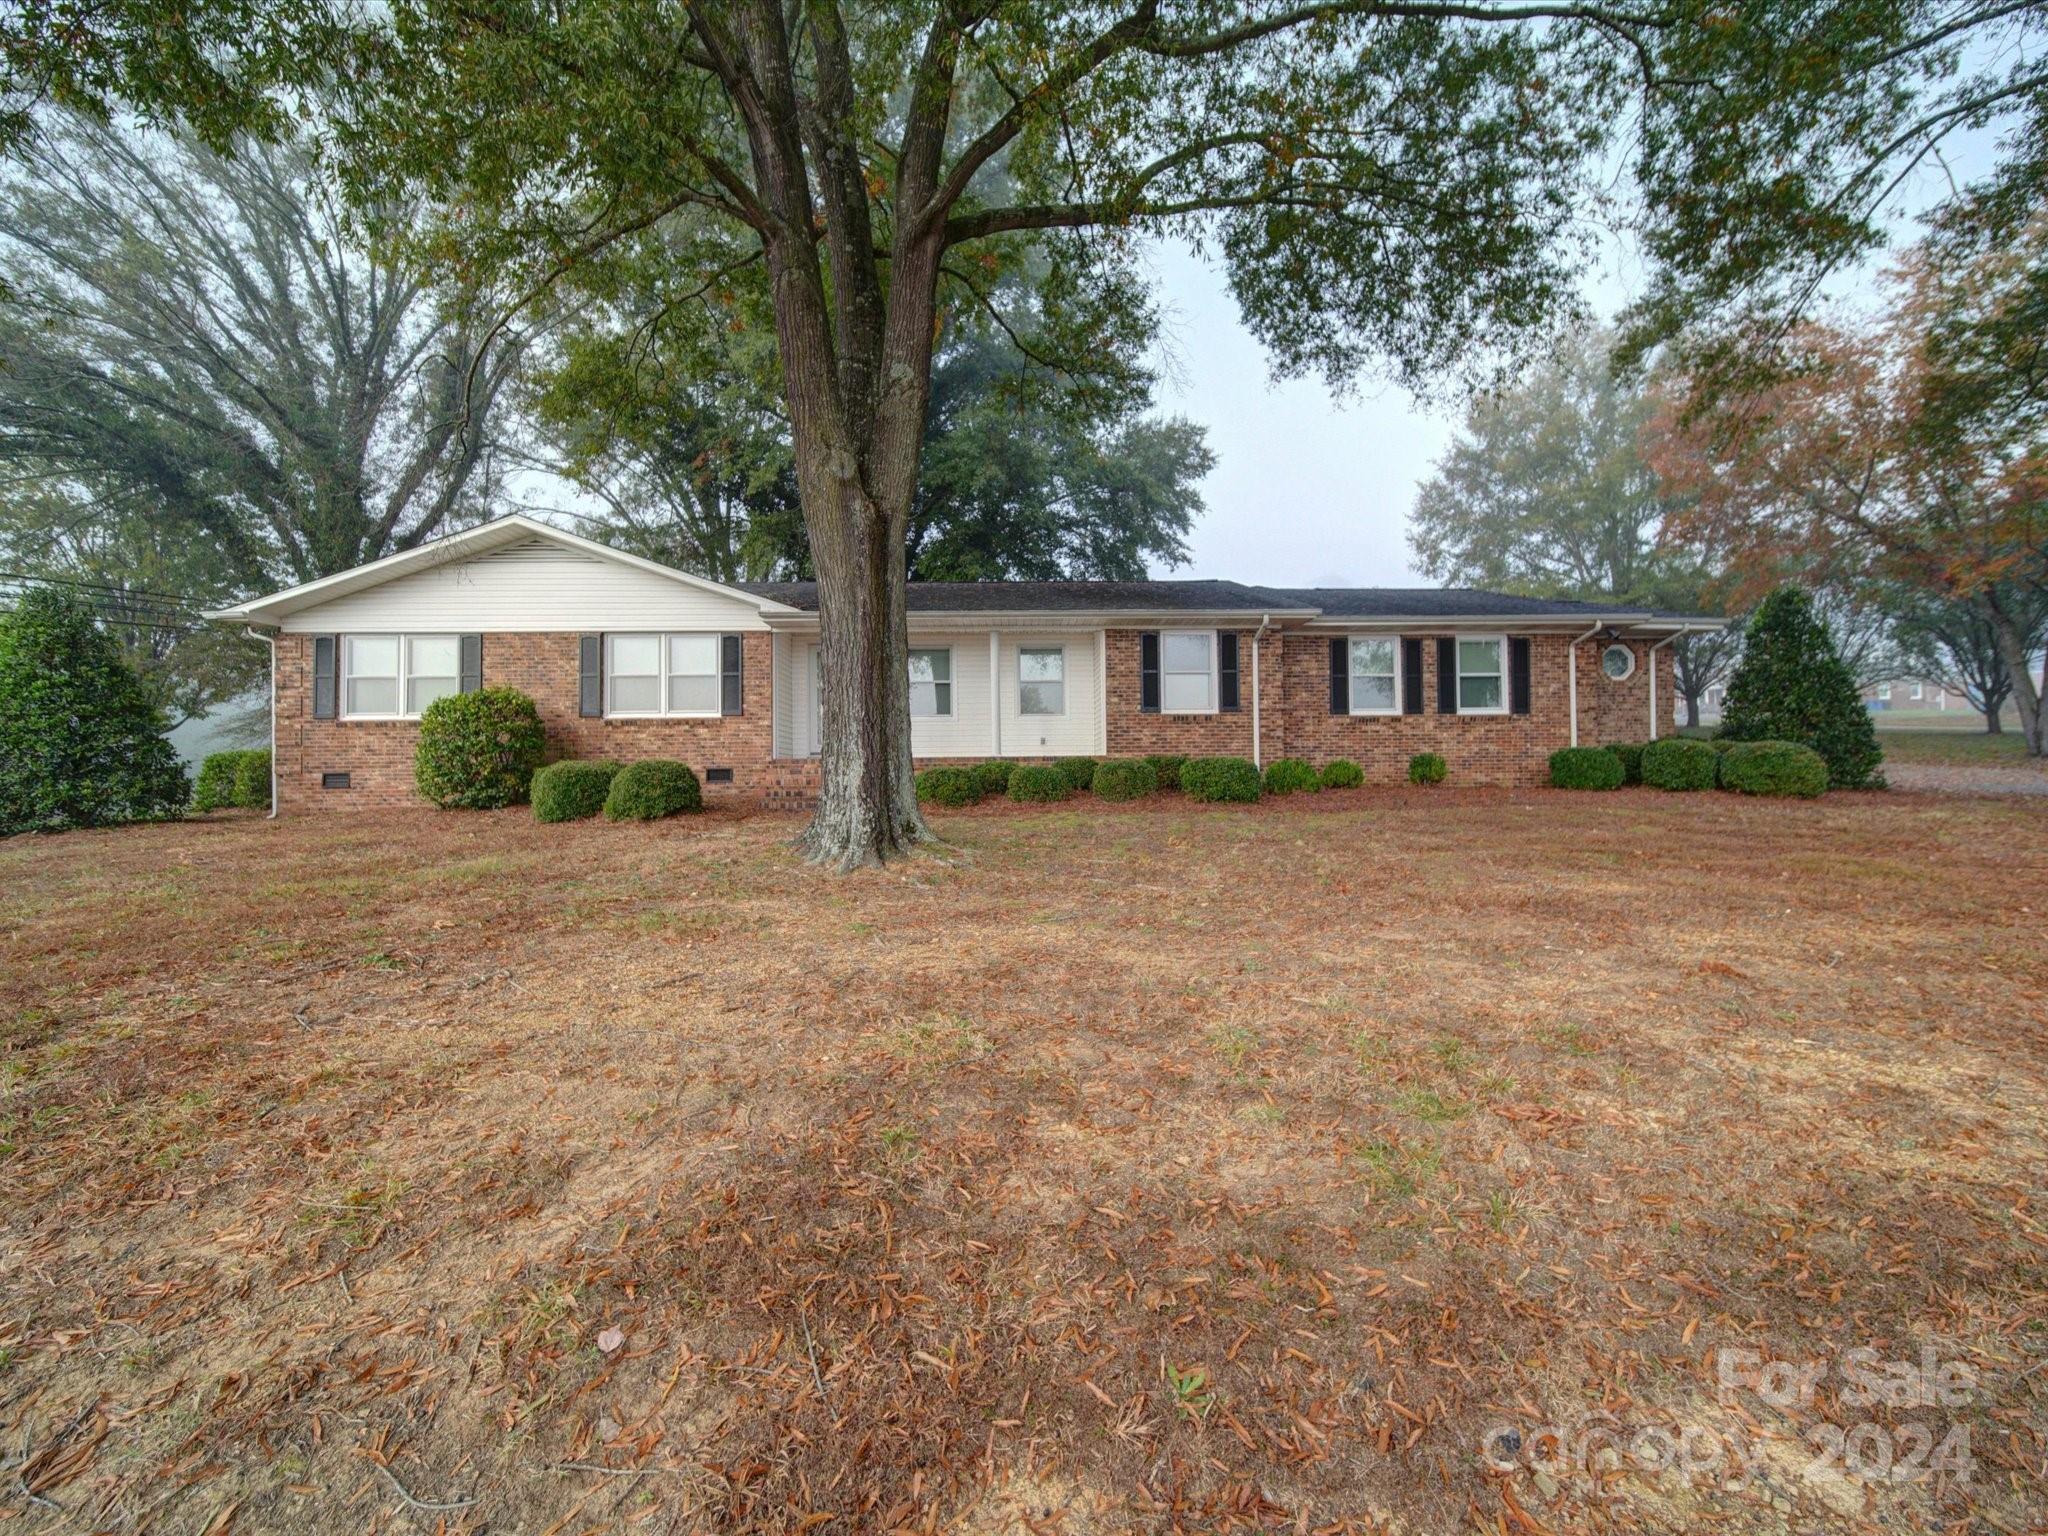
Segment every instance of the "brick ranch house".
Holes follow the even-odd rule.
[[[1455,784],[1540,785],[1556,747],[1668,735],[1673,694],[1670,640],[1718,619],[1456,589],[1272,589],[1221,581],[912,583],[908,596],[913,752],[920,763],[1177,753],[1357,760],[1371,784],[1401,781],[1412,753],[1443,753]],[[621,552],[526,517],[509,516],[352,570],[210,615],[247,626],[272,644],[275,799],[279,812],[411,804],[418,713],[441,694],[489,685],[516,687],[537,701],[552,757],[679,758],[697,771],[709,795],[799,806],[814,794],[819,741],[817,588],[811,582],[724,585]]]

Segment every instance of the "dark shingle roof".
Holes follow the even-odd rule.
[[[1178,581],[1051,581],[911,582],[907,584],[907,609],[914,613],[964,613],[1027,611],[1174,610],[1197,611],[1242,610],[1250,612],[1310,605],[1279,600],[1278,595],[1231,581],[1186,580]],[[817,582],[738,583],[742,590],[805,610],[817,609]]]
[[[913,613],[1152,611],[1242,611],[1249,614],[1312,609],[1332,617],[1391,618],[1589,617],[1650,611],[1632,603],[1541,599],[1466,588],[1269,588],[1215,580],[1162,581],[1048,581],[910,582],[907,587],[908,610]],[[817,582],[738,583],[743,590],[807,611],[817,610]],[[1658,617],[1685,618],[1693,615],[1659,612]]]

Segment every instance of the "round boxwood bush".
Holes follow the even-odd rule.
[[[1608,744],[1605,749],[1616,756],[1621,763],[1624,771],[1623,784],[1628,785],[1638,785],[1642,783],[1641,761],[1645,743],[1624,742]]]
[[[606,761],[565,760],[539,769],[531,780],[530,793],[534,816],[541,822],[555,823],[594,816],[604,808],[612,782],[621,769],[618,763]]]
[[[1322,788],[1320,779],[1313,767],[1304,760],[1293,758],[1279,758],[1267,765],[1264,771],[1262,787],[1266,793],[1274,795],[1287,795],[1298,791],[1315,792]]]
[[[983,798],[984,790],[977,772],[974,768],[952,766],[936,766],[916,774],[915,785],[918,800],[950,807],[961,807],[978,803]]]
[[[1432,785],[1444,782],[1448,772],[1447,762],[1441,754],[1430,752],[1414,754],[1409,761],[1408,770],[1409,783],[1420,785]]]
[[[194,783],[192,810],[202,813],[233,805],[236,773],[245,754],[241,749],[210,753],[202,762]]]
[[[1024,765],[1016,768],[1010,776],[1007,791],[1009,798],[1020,803],[1044,803],[1064,800],[1074,791],[1070,779],[1055,767]]]
[[[1012,761],[997,759],[985,761],[974,766],[972,770],[984,796],[1006,794],[1010,778],[1017,765]]]
[[[1715,784],[1719,755],[1709,742],[1675,737],[1658,740],[1646,746],[1642,760],[1643,782],[1647,785],[1668,790],[1685,791],[1711,788]]]
[[[271,785],[272,755],[269,749],[250,749],[239,754],[235,767],[231,787],[231,803],[240,809],[267,810],[271,808]]]
[[[1364,783],[1363,769],[1355,761],[1340,758],[1333,760],[1324,766],[1319,775],[1321,786],[1326,789],[1341,789],[1359,787]]]
[[[1148,755],[1144,760],[1153,768],[1160,790],[1178,790],[1181,786],[1181,771],[1187,759],[1185,755],[1175,754]]]
[[[490,687],[435,699],[422,714],[415,763],[416,787],[427,800],[442,808],[495,809],[527,800],[531,778],[540,765],[545,746],[544,730],[533,699],[513,688]]]
[[[656,820],[681,812],[695,812],[701,809],[702,799],[698,778],[686,765],[672,760],[650,759],[629,764],[617,772],[604,801],[603,810],[608,820]]]
[[[1771,741],[1737,742],[1720,758],[1721,787],[1746,794],[1811,798],[1824,794],[1828,783],[1827,762],[1813,749],[1798,743]]]
[[[1094,792],[1099,798],[1110,801],[1126,801],[1154,794],[1158,787],[1158,776],[1149,762],[1143,759],[1113,759],[1101,763],[1095,770],[1092,786]]]
[[[1620,788],[1625,780],[1625,769],[1619,756],[1610,749],[1602,747],[1567,747],[1551,753],[1549,760],[1550,781],[1553,787],[1576,790],[1606,790]]]
[[[1260,791],[1260,771],[1247,759],[1238,757],[1198,757],[1185,760],[1180,773],[1181,789],[1192,799],[1204,802],[1257,802]]]
[[[1063,757],[1055,760],[1052,766],[1065,778],[1070,787],[1076,790],[1086,790],[1091,788],[1098,762],[1091,757]]]

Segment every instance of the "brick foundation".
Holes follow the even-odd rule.
[[[710,766],[733,768],[732,785],[705,784],[706,800],[763,795],[772,742],[770,635],[764,632],[743,635],[743,714],[709,719],[590,719],[579,716],[578,634],[492,633],[483,637],[484,684],[516,688],[534,698],[547,733],[548,758],[678,759],[704,776]],[[282,634],[277,637],[276,760],[279,812],[425,804],[414,790],[414,760],[419,725],[411,721],[315,719],[312,713],[312,635]],[[351,780],[348,789],[322,789],[323,774],[346,772]]]

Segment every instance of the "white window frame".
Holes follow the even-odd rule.
[[[906,687],[909,683],[908,672],[909,658],[921,653],[936,654],[943,653],[947,658],[947,675],[943,682],[946,692],[946,708],[927,715],[912,714],[913,721],[920,719],[933,719],[950,720],[956,718],[957,669],[953,645],[926,645],[912,644],[907,647],[906,662]],[[941,680],[934,678],[936,699],[936,687]]]
[[[1403,641],[1402,636],[1371,633],[1348,635],[1346,648],[1347,674],[1347,694],[1350,715],[1364,717],[1396,716],[1403,713],[1406,701],[1403,661]],[[1393,647],[1394,705],[1390,708],[1361,707],[1358,701],[1357,681],[1361,675],[1356,670],[1356,648],[1360,641],[1389,641]],[[1372,673],[1365,676],[1380,676],[1386,674]]]
[[[1016,652],[1017,657],[1016,680],[1017,685],[1016,706],[1019,719],[1050,719],[1063,718],[1067,715],[1068,683],[1067,646],[1059,643],[1019,643]],[[1025,680],[1022,674],[1023,659],[1026,652],[1056,654],[1060,657],[1061,673],[1059,684],[1061,705],[1058,711],[1034,711],[1026,709],[1024,703]]]
[[[1881,702],[1890,703],[1892,696],[1892,684],[1887,681],[1876,686],[1876,698]]]
[[[1920,682],[1914,682],[1909,685],[1909,701],[1920,702],[1924,701],[1924,684]]]
[[[1508,715],[1511,711],[1510,646],[1506,634],[1453,634],[1453,658],[1456,669],[1454,680],[1454,697],[1459,715],[1486,716]],[[1467,707],[1463,700],[1462,682],[1465,677],[1497,676],[1500,682],[1500,704],[1492,707]],[[1462,665],[1462,645],[1472,642],[1494,642],[1498,648],[1499,669],[1497,673],[1483,672],[1466,672]]]
[[[1159,631],[1159,647],[1160,714],[1165,715],[1204,716],[1220,713],[1220,643],[1219,630],[1182,628]],[[1168,670],[1166,666],[1166,640],[1169,635],[1200,635],[1207,638],[1209,656],[1207,706],[1199,709],[1170,709],[1166,703]],[[1191,673],[1178,673],[1174,675],[1195,675]]]
[[[1600,659],[1601,676],[1610,683],[1624,683],[1633,678],[1638,666],[1638,659],[1634,648],[1618,640],[1603,646]],[[1627,655],[1629,663],[1627,670],[1618,677],[1607,670],[1606,662],[1608,655],[1616,650],[1621,650]]]
[[[409,710],[410,684],[416,675],[413,669],[414,642],[426,640],[453,641],[456,647],[456,670],[454,677],[457,692],[461,691],[461,639],[460,634],[436,631],[419,633],[367,632],[342,634],[339,638],[336,685],[336,716],[341,719],[399,721],[418,720],[423,712]],[[358,640],[393,640],[398,648],[395,687],[396,710],[388,712],[363,712],[349,709],[349,682],[358,675],[352,667],[353,647]],[[384,678],[392,674],[359,674]]]
[[[603,690],[604,717],[619,719],[715,719],[723,716],[723,660],[722,631],[622,631],[604,633]],[[711,675],[719,681],[719,707],[707,710],[685,710],[672,708],[670,697],[670,642],[672,638],[711,639],[713,648],[714,669]],[[613,692],[617,671],[614,663],[615,641],[621,639],[653,639],[656,643],[657,708],[650,710],[623,710],[615,707]],[[637,678],[650,674],[634,673]]]

